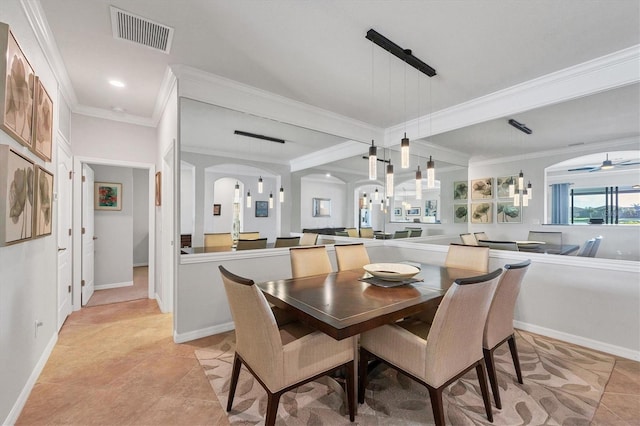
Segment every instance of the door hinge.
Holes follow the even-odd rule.
[[[70,284],[68,287],[68,293],[71,293],[71,290],[72,288]]]
[[[85,234],[85,229],[83,226],[82,229],[81,233],[84,234]]]
[[[69,179],[71,180],[73,175],[73,171],[69,171]]]
[[[84,287],[85,285],[85,280],[81,280],[81,287]]]
[[[86,177],[84,176],[82,176],[82,182],[84,183],[86,181]]]

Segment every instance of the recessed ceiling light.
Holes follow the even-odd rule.
[[[331,174],[330,173],[326,173],[326,177],[331,177]]]
[[[126,87],[124,86],[126,85],[122,82],[118,80],[109,80],[109,82],[112,86],[120,88]]]
[[[113,108],[112,106],[112,110],[115,112],[121,113],[125,111],[124,108],[118,106],[114,106]]]

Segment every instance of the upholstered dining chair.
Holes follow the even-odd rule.
[[[367,227],[362,227],[364,228],[360,228],[360,237],[363,238],[372,238],[374,237],[374,233],[373,228]]]
[[[552,231],[529,231],[528,236],[528,241],[539,241],[547,243],[547,244],[562,245],[562,232]]]
[[[445,261],[445,267],[471,270],[483,273],[488,272],[489,264],[489,248],[487,247],[455,244],[450,244]]]
[[[234,244],[230,233],[204,233],[204,247],[230,247]]]
[[[318,234],[314,233],[303,233],[299,244],[302,246],[312,246],[317,244]]]
[[[236,246],[237,251],[243,250],[258,249],[263,249],[267,247],[267,238],[258,238],[256,239],[239,239]]]
[[[462,244],[469,245],[478,245],[476,239],[474,235],[470,233],[462,233],[464,234],[460,234],[460,239],[461,237]]]
[[[250,232],[248,231],[246,232],[240,232],[239,235],[239,239],[256,239],[260,238],[260,233],[255,231]]]
[[[591,250],[592,247],[595,242],[595,238],[591,238],[591,239],[585,241],[585,242],[579,250],[576,256],[583,257],[589,257]]]
[[[361,268],[363,266],[370,263],[370,259],[367,252],[366,248],[363,243],[356,243],[354,244],[342,244],[334,246],[335,250],[337,265],[339,271]]]
[[[361,334],[360,343],[359,380],[359,401],[363,403],[367,379],[367,362],[373,355],[428,388],[436,425],[445,425],[445,419],[442,394],[444,389],[471,369],[476,368],[488,421],[493,422],[491,405],[482,350],[483,330],[495,288],[503,269],[498,269],[489,274],[470,278],[455,280],[443,298],[432,324],[428,324],[412,318],[379,327]]]
[[[476,241],[483,240],[488,240],[490,239],[485,232],[475,232],[474,235],[476,239]]]
[[[298,246],[300,241],[300,237],[277,237],[275,243],[274,247],[276,248],[287,247]]]
[[[515,303],[518,296],[523,279],[532,261],[527,260],[517,264],[508,264],[504,266],[505,271],[498,282],[488,314],[484,329],[483,340],[483,353],[494,398],[495,404],[498,409],[502,409],[493,354],[496,348],[504,343],[508,342],[517,377],[519,383],[523,385],[523,382],[516,345],[513,324]]]
[[[333,271],[327,251],[325,246],[303,246],[299,247],[290,247],[290,256],[292,273],[292,277],[296,278],[314,275],[325,274],[331,273]]]
[[[410,237],[409,236],[410,230],[399,230],[394,232],[393,239],[406,238]]]
[[[414,228],[404,227],[406,228],[404,229],[409,231],[409,237],[418,237],[422,236],[422,228]]]
[[[345,230],[347,233],[349,237],[355,237],[355,238],[359,237],[359,233],[357,229],[355,228],[345,228]]]
[[[489,247],[490,249],[503,250],[515,251],[519,251],[518,244],[514,241],[506,241],[484,240],[479,240],[477,245],[482,246]]]
[[[276,320],[263,293],[251,280],[234,275],[223,267],[219,266],[235,327],[236,345],[229,389],[229,396],[226,409],[231,411],[242,363],[267,392],[267,404],[265,424],[270,426],[275,424],[279,401],[282,394],[303,384],[342,368],[346,371],[346,392],[350,421],[354,421],[355,413],[354,388],[355,374],[353,337],[338,341],[321,332],[309,328],[298,322],[278,328]]]
[[[337,230],[333,232],[335,233],[335,236],[347,237],[351,237],[350,236],[348,232],[349,231],[343,230],[345,231]]]

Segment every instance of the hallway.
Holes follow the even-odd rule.
[[[133,286],[122,287],[110,289],[96,290],[88,302],[85,307],[89,307],[135,300],[148,298],[148,266],[133,267]]]

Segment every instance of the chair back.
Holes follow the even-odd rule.
[[[477,245],[488,247],[491,249],[502,250],[519,251],[517,243],[513,241],[505,241],[483,240],[479,240]]]
[[[240,232],[239,235],[239,239],[247,239],[245,240],[259,239],[260,237],[260,233],[258,232]]]
[[[410,237],[409,236],[409,230],[403,230],[399,231],[395,231],[393,237],[393,239],[406,238]]]
[[[463,245],[478,245],[476,239],[474,235],[470,233],[463,233],[465,234],[460,234],[460,237]]]
[[[355,228],[345,228],[345,230],[347,233],[349,237],[356,237],[356,239],[359,235],[359,233],[357,229]]]
[[[306,247],[294,247],[290,248],[290,257],[291,261],[292,277],[295,278],[323,274],[327,274],[333,272],[327,251],[325,246],[308,246]]]
[[[450,244],[445,261],[445,267],[471,270],[480,272],[481,273],[487,273],[489,266],[489,248],[487,247],[466,245]]]
[[[338,269],[340,271],[360,268],[365,265],[371,263],[366,248],[363,243],[358,243],[354,244],[343,244],[334,246],[335,250],[336,258]]]
[[[277,237],[274,246],[275,248],[286,247],[298,246],[300,241],[300,237]]]
[[[562,232],[538,231],[529,231],[528,236],[528,241],[539,241],[544,242],[550,244],[558,245],[562,245]]]
[[[236,275],[226,270],[223,266],[219,266],[232,317],[235,327],[236,351],[251,368],[256,375],[270,388],[278,388],[284,376],[284,359],[282,343],[276,320],[262,291],[255,285],[253,281]]]
[[[366,228],[360,228],[360,237],[363,238],[372,238],[374,237],[374,233],[373,228],[368,227]]]
[[[483,347],[487,349],[491,349],[503,341],[514,333],[513,324],[515,304],[520,290],[523,279],[531,263],[530,259],[517,264],[508,264],[504,266],[505,271],[500,278],[495,291],[493,299],[491,303],[484,330],[483,341]]]
[[[406,228],[404,229],[409,231],[409,237],[420,237],[422,234],[422,228]]]
[[[314,233],[303,233],[302,237],[300,239],[299,245],[304,246],[312,246],[317,244],[318,234]]]
[[[582,257],[589,257],[591,250],[592,247],[595,242],[595,238],[591,238],[593,239],[586,240],[585,242],[576,255]]]
[[[348,232],[346,231],[336,230],[335,232],[335,236],[349,237],[350,236]]]
[[[589,253],[589,257],[595,257],[602,239],[604,237],[600,236],[597,236],[599,237],[596,237],[593,245]]]
[[[257,239],[239,239],[237,243],[236,250],[263,249],[267,247],[267,238],[259,238]]]
[[[490,240],[490,239],[485,232],[475,232],[474,235],[476,239],[476,241],[483,240]]]
[[[426,343],[425,368],[425,381],[436,389],[469,366],[483,358],[482,344],[484,328],[492,298],[500,276],[503,269],[498,269],[489,274],[465,279],[457,279],[448,290],[442,300],[435,315]]]
[[[204,233],[204,247],[231,247],[233,244],[232,238],[230,233]]]
[[[191,247],[192,245],[192,235],[190,234],[181,234],[181,243],[180,247],[182,248],[187,247]]]

